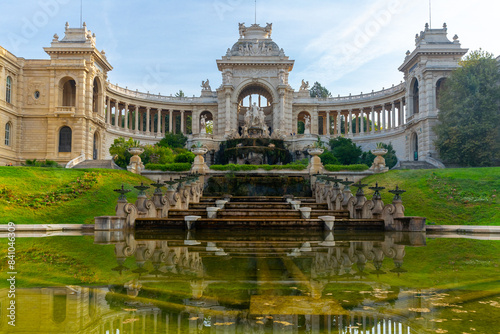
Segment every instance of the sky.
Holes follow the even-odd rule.
[[[29,59],[49,59],[42,47],[48,47],[55,33],[63,38],[65,22],[69,22],[70,27],[80,27],[80,12],[89,29],[96,34],[98,50],[105,50],[108,60],[114,68],[107,76],[111,82],[130,89],[157,94],[170,95],[182,90],[189,96],[200,96],[202,80],[209,79],[213,90],[223,82],[215,62],[239,39],[238,23],[243,22],[248,26],[255,21],[255,0],[185,0],[181,1],[131,0],[82,0],[82,12],[80,0],[35,0],[7,1],[0,1],[0,45],[17,56]],[[431,28],[439,28],[446,22],[450,41],[456,33],[463,47],[472,50],[483,49],[496,55],[500,55],[499,20],[500,1],[494,0],[432,0],[429,20],[429,0],[257,0],[257,23],[263,26],[268,22],[273,24],[272,38],[295,63],[289,78],[290,85],[297,91],[303,78],[311,84],[317,81],[330,90],[333,96],[366,93],[386,88],[403,81],[403,74],[396,69],[402,64],[407,50],[413,51],[415,45],[415,35],[424,29],[425,23],[431,21]]]

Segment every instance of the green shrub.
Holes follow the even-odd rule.
[[[25,165],[27,166],[34,167],[44,167],[61,168],[61,167],[57,162],[50,160],[41,161],[37,161],[37,159],[29,160],[29,159],[25,161]]]
[[[140,143],[130,138],[126,141],[124,137],[120,137],[115,139],[113,143],[109,149],[109,152],[114,158],[115,163],[122,168],[126,168],[129,163],[132,156],[128,151],[129,148],[134,147],[140,147]]]
[[[146,164],[150,163],[157,164],[166,164],[174,162],[174,154],[172,149],[165,147],[157,145],[144,145],[144,152],[140,156],[143,163]]]
[[[319,156],[321,160],[324,165],[339,165],[340,163],[339,161],[334,155],[331,151],[326,151],[320,155]]]
[[[356,164],[352,165],[324,165],[324,168],[328,171],[336,172],[337,171],[363,171],[369,169],[368,165],[362,164]]]
[[[331,148],[333,154],[339,161],[343,165],[349,165],[358,163],[358,160],[362,153],[360,146],[357,146],[351,139],[342,137],[337,137],[330,140],[329,144]]]
[[[187,163],[191,164],[193,163],[195,158],[195,154],[191,152],[187,151],[180,153],[177,155],[176,155],[174,159],[174,163]]]
[[[155,164],[149,163],[145,165],[145,169],[151,170],[172,171],[188,171],[192,168],[190,163],[179,163],[159,164]]]

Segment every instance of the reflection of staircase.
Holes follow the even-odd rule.
[[[393,168],[396,169],[433,169],[437,168],[437,167],[425,161],[401,161],[399,167]]]
[[[122,168],[115,164],[113,160],[86,160],[74,166],[73,168],[82,169],[96,168],[109,169],[122,169]]]
[[[214,207],[217,197],[202,197],[199,203],[191,203],[188,209],[172,209],[168,211],[168,218],[157,219],[153,218],[137,218],[136,223],[136,229],[181,228],[185,228],[184,216],[198,216],[202,217],[195,222],[196,229],[256,229],[279,228],[314,229],[324,229],[324,222],[318,217],[323,216],[335,216],[335,229],[349,229],[384,230],[384,221],[377,219],[350,219],[348,210],[328,210],[327,204],[320,204],[315,202],[314,198],[297,197],[293,199],[301,202],[300,207],[306,207],[311,208],[310,218],[303,218],[301,212],[293,209],[291,204],[286,202],[283,197],[233,197],[217,213],[216,218],[207,218],[207,207]]]

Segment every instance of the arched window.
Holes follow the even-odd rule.
[[[96,77],[93,82],[93,100],[92,104],[93,108],[93,112],[97,113],[98,112],[99,112],[101,108],[100,101],[100,88],[99,83],[97,77]]]
[[[6,101],[7,103],[11,103],[12,87],[12,80],[10,76],[8,76],[6,80]]]
[[[419,84],[417,79],[414,79],[414,80],[413,84],[411,88],[411,92],[412,96],[411,95],[412,101],[412,114],[416,114],[419,113]]]
[[[62,99],[61,101],[63,106],[75,107],[76,105],[76,81],[70,78],[66,78],[66,81],[62,80],[61,83],[62,95]]]
[[[439,109],[440,107],[440,96],[446,82],[446,78],[440,78],[436,83],[436,108]]]
[[[54,322],[57,323],[61,323],[66,319],[67,299],[67,295],[62,295],[56,294],[58,295],[53,295],[53,308],[52,317]]]
[[[6,146],[10,146],[11,127],[11,123],[7,123],[5,126],[5,144]]]
[[[71,152],[72,140],[72,131],[70,127],[66,126],[65,126],[60,129],[59,136],[59,152]]]

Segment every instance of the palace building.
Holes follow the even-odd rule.
[[[408,51],[399,69],[405,76],[401,83],[386,89],[365,94],[324,98],[310,97],[309,84],[303,80],[301,87],[291,87],[288,82],[295,62],[272,39],[272,25],[268,24],[264,27],[254,24],[248,27],[240,23],[238,40],[216,63],[222,75],[222,84],[213,90],[208,79],[203,81],[200,97],[179,97],[148,94],[110,84],[107,73],[113,69],[104,51],[97,50],[95,36],[84,24],[82,28],[71,28],[66,24],[64,38],[54,35],[50,47],[44,48],[50,59],[26,59],[18,57],[0,47],[0,165],[11,164],[18,165],[29,159],[49,159],[64,164],[82,161],[111,159],[108,150],[114,139],[120,137],[133,138],[143,143],[155,143],[163,137],[165,132],[184,133],[189,137],[188,145],[199,142],[214,152],[224,140],[247,135],[245,115],[254,106],[259,112],[265,129],[261,135],[284,139],[289,149],[298,153],[319,138],[325,141],[337,136],[350,138],[365,150],[375,148],[377,142],[392,143],[400,161],[423,161],[436,166],[440,165],[433,143],[435,136],[432,129],[437,122],[438,106],[438,92],[467,49],[462,48],[456,35],[451,42],[447,37],[446,23],[441,29],[431,29],[426,25],[425,30],[416,35],[414,51]]]

